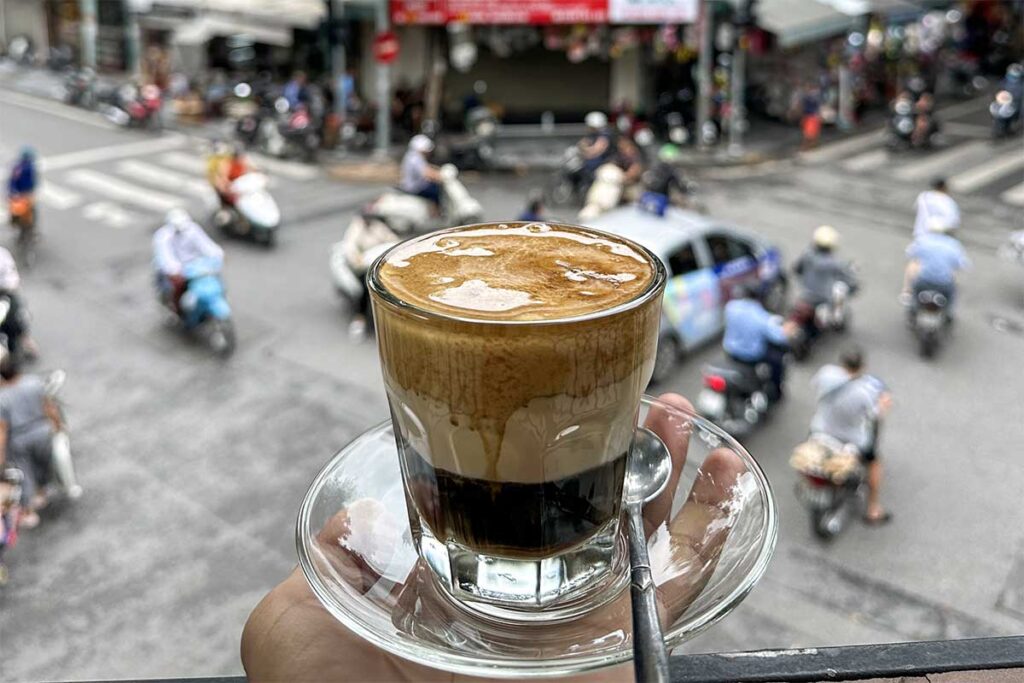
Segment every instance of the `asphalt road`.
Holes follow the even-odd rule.
[[[347,339],[345,317],[330,287],[326,258],[354,209],[380,188],[331,182],[318,169],[292,164],[268,164],[287,223],[276,251],[228,242],[225,276],[239,334],[239,350],[227,363],[218,362],[166,324],[151,288],[149,237],[167,206],[182,204],[202,215],[199,142],[176,132],[157,137],[111,129],[89,114],[0,90],[0,163],[29,141],[46,160],[40,218],[44,236],[37,267],[23,278],[45,367],[65,367],[69,373],[66,396],[85,498],[47,511],[42,527],[24,534],[10,561],[12,582],[0,592],[0,679],[23,680],[215,675],[241,672],[236,646],[251,607],[294,566],[293,521],[306,486],[334,451],[387,414],[374,347]],[[855,524],[829,547],[815,541],[793,491],[788,452],[805,434],[813,406],[805,388],[815,368],[834,357],[841,342],[829,339],[807,364],[792,369],[788,404],[744,443],[765,468],[778,495],[782,530],[776,556],[765,579],[733,615],[685,647],[691,651],[809,646],[1014,633],[1024,628],[1024,510],[1020,503],[1024,433],[1024,273],[997,261],[994,247],[1022,222],[1024,151],[1018,139],[993,146],[985,138],[983,102],[952,111],[948,148],[924,154],[887,155],[871,135],[766,168],[711,170],[701,184],[712,215],[762,232],[794,258],[818,223],[830,222],[843,233],[843,252],[858,262],[864,283],[850,337],[868,349],[870,368],[893,387],[897,405],[884,429],[885,501],[896,517],[879,530]],[[933,363],[919,360],[896,301],[915,194],[937,172],[958,178],[966,242],[975,267],[963,284],[956,336]],[[513,216],[538,178],[469,178],[469,186],[493,220]],[[712,347],[687,359],[663,389],[694,395],[700,366],[718,353]]]

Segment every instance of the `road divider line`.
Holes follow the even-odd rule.
[[[26,94],[3,90],[0,94],[0,102],[10,104],[24,108],[30,109],[99,128],[110,129],[117,128],[114,124],[96,114],[70,107],[60,102]]]
[[[150,211],[160,212],[182,206],[186,203],[183,198],[142,187],[94,170],[85,168],[72,170],[65,175],[67,181],[75,185],[123,203],[128,203]]]
[[[118,163],[116,168],[118,173],[127,177],[176,192],[183,192],[204,199],[209,199],[214,193],[211,187],[204,181],[197,178],[170,170],[164,167],[133,159],[128,159]]]
[[[933,153],[918,161],[907,164],[897,169],[893,175],[902,180],[918,181],[923,180],[944,172],[951,168],[955,168],[973,156],[979,156],[990,147],[989,142],[977,141],[972,141],[941,151]]]
[[[148,155],[180,147],[186,143],[187,137],[177,133],[167,133],[158,138],[93,148],[44,158],[40,160],[39,166],[42,171],[60,170],[88,164],[112,160],[132,156]]]
[[[1024,206],[1024,182],[1007,190],[1000,195],[1001,200],[1012,205],[1019,206]]]
[[[889,152],[885,149],[876,149],[853,157],[841,163],[843,168],[850,171],[861,172],[874,169],[885,165],[889,160]]]
[[[974,191],[1001,177],[1015,172],[1024,168],[1024,150],[1011,151],[1007,156],[996,157],[980,165],[953,176],[948,182],[951,189],[958,192],[969,193]]]

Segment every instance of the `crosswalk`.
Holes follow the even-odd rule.
[[[893,153],[886,147],[884,134],[876,132],[853,137],[801,154],[801,161],[807,164],[833,164],[845,172],[855,174],[876,174],[885,179],[922,186],[930,179],[941,176],[946,177],[952,191],[961,195],[988,194],[1011,206],[1024,207],[1024,141],[1019,139],[996,142],[974,138],[951,143],[948,147],[924,153]]]
[[[171,137],[112,147],[72,152],[41,160],[42,178],[37,196],[40,207],[59,211],[73,211],[86,220],[122,230],[136,224],[151,225],[158,216],[173,208],[206,208],[214,205],[216,196],[206,179],[206,163],[202,153],[192,149],[184,139]],[[271,188],[286,180],[295,181],[315,188],[307,182],[320,177],[320,170],[313,166],[257,156],[251,159],[255,167],[268,173]],[[15,149],[0,149],[0,163],[7,167],[16,153]]]

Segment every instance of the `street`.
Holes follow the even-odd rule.
[[[307,486],[333,453],[387,414],[374,343],[349,340],[346,315],[330,285],[328,253],[355,210],[383,186],[338,182],[317,166],[255,158],[274,180],[271,190],[283,209],[284,225],[275,251],[243,242],[226,242],[225,279],[239,337],[236,355],[222,363],[168,323],[153,294],[150,238],[166,210],[180,204],[204,221],[203,141],[179,132],[150,135],[115,129],[96,115],[21,93],[0,90],[0,164],[6,170],[22,145],[32,144],[42,159],[39,263],[21,277],[42,357],[37,367],[67,369],[66,400],[84,498],[46,509],[41,527],[24,533],[10,558],[11,582],[0,591],[0,679],[9,680],[176,677],[241,673],[237,645],[246,617],[263,595],[295,566],[294,519]],[[968,100],[940,113],[948,137],[942,150],[889,154],[878,134],[865,132],[785,161],[750,167],[708,168],[699,180],[711,216],[758,232],[781,247],[790,264],[820,224],[833,224],[842,235],[840,253],[858,264],[863,289],[854,301],[850,339],[866,348],[868,369],[891,385],[896,404],[882,431],[883,499],[895,518],[879,529],[854,523],[828,547],[817,542],[794,492],[788,454],[805,435],[814,406],[807,382],[820,364],[834,360],[843,340],[828,338],[805,364],[790,367],[788,401],[743,444],[760,461],[775,489],[781,520],[779,543],[768,573],[736,612],[684,647],[685,651],[719,651],[1002,635],[1024,629],[1024,468],[1020,461],[1024,432],[1024,272],[998,260],[995,251],[1011,230],[1024,228],[1024,147],[1019,140],[989,141],[985,100]],[[933,361],[921,361],[897,300],[916,196],[937,175],[945,175],[964,215],[962,237],[974,265],[962,284],[954,336]],[[465,179],[493,221],[514,217],[544,176],[484,175]],[[656,389],[696,396],[702,364],[722,354],[715,344],[685,359],[671,380]]]

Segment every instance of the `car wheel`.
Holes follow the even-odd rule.
[[[651,380],[651,384],[659,384],[663,382],[668,378],[675,366],[680,355],[681,349],[679,342],[674,336],[668,335],[664,335],[660,337],[657,348]]]

